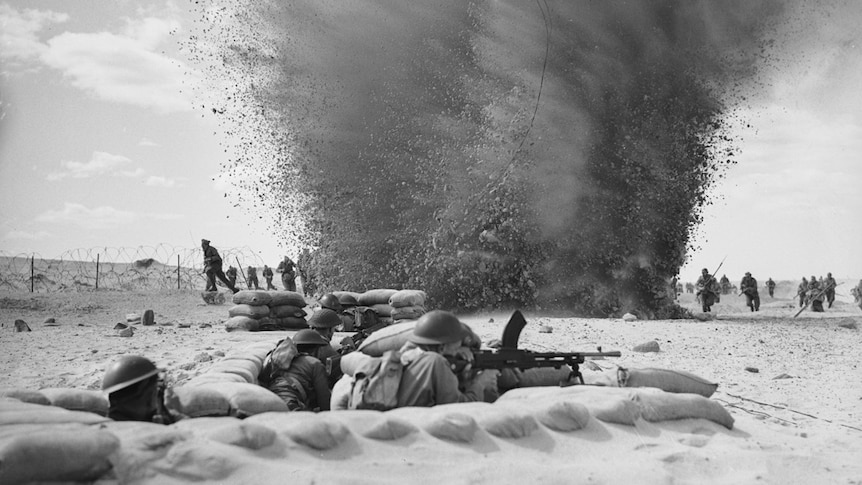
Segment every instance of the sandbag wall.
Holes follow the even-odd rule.
[[[310,481],[329,483],[355,481],[356,475],[333,475],[333,467],[351,457],[350,473],[355,473],[355,464],[371,463],[396,449],[403,461],[412,465],[440,453],[487,455],[488,450],[503,450],[529,436],[539,437],[551,446],[585,442],[584,437],[613,436],[620,429],[609,425],[636,426],[639,421],[657,422],[684,419],[702,419],[701,433],[733,428],[734,418],[717,402],[695,394],[673,394],[651,389],[629,389],[577,386],[566,388],[517,389],[493,404],[481,403],[448,404],[431,408],[408,407],[385,412],[367,411],[312,413],[263,412],[242,420],[232,417],[187,419],[168,426],[136,422],[115,422],[91,413],[70,411],[0,398],[0,483],[11,484],[50,481],[80,482],[111,479],[119,483],[250,482],[255,477],[276,477],[283,482],[285,470],[320,470]],[[371,467],[363,471],[363,479],[391,478],[392,469]],[[663,428],[653,428],[650,433],[664,433]],[[398,440],[410,436],[409,444]],[[391,442],[392,447],[374,446]]]
[[[239,331],[297,330],[307,328],[307,323],[305,317],[307,313],[305,309],[307,304],[303,296],[299,292],[282,291],[245,290],[237,293],[233,296],[233,305],[228,311],[229,317],[225,324],[225,328],[228,332]]]

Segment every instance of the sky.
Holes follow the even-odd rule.
[[[287,253],[295,258],[297,249],[280,247],[277,237],[270,233],[265,214],[235,206],[234,188],[220,170],[232,157],[230,138],[207,103],[201,67],[188,60],[183,44],[196,24],[185,1],[0,0],[0,252],[50,258],[78,248],[158,246],[197,247],[205,237],[217,248],[250,248],[271,265]],[[779,63],[773,62],[763,73],[763,93],[738,108],[737,117],[745,121],[736,133],[740,140],[737,162],[712,188],[713,203],[704,212],[704,222],[695,235],[695,246],[680,274],[681,281],[693,281],[704,267],[737,281],[749,270],[757,279],[798,280],[803,276],[832,274],[838,279],[862,277],[862,154],[862,55],[858,25],[862,24],[862,3],[850,0],[837,16],[833,12],[792,27],[780,41]]]

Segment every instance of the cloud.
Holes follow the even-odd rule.
[[[4,235],[3,239],[8,240],[23,240],[34,241],[45,240],[53,236],[50,232],[44,231],[29,232],[20,230],[11,230]]]
[[[146,186],[167,188],[182,187],[184,186],[183,181],[185,179],[177,179],[169,178],[162,176],[149,176],[145,181]]]
[[[104,152],[96,151],[88,162],[64,161],[61,162],[62,171],[48,173],[47,180],[60,180],[68,177],[73,178],[87,178],[104,175],[111,175],[129,177],[138,177],[144,174],[142,169],[138,168],[134,170],[121,170],[120,168],[132,163],[130,159],[121,155],[116,155]]]
[[[180,220],[184,218],[182,214],[160,213],[137,213],[118,209],[108,206],[101,206],[90,208],[78,203],[65,202],[63,208],[59,210],[49,210],[40,214],[35,218],[36,222],[52,224],[67,224],[91,230],[110,229],[130,225],[145,220],[157,221]]]
[[[138,146],[151,147],[156,147],[160,146],[159,144],[147,138],[143,138],[138,142]]]
[[[66,202],[61,210],[49,210],[39,215],[34,219],[38,222],[53,224],[69,224],[88,229],[103,229],[125,225],[133,223],[137,218],[133,212],[120,210],[107,206],[101,206],[90,209],[81,204]]]
[[[163,53],[176,41],[171,36],[182,28],[179,20],[165,16],[179,14],[170,5],[158,16],[149,16],[127,20],[122,33],[96,32],[86,33],[64,32],[42,42],[37,35],[50,24],[65,22],[70,16],[61,13],[28,9],[20,11],[2,3],[0,7],[0,58],[5,61],[16,60],[19,64],[40,62],[61,72],[74,86],[103,100],[153,109],[161,113],[192,111],[191,86],[199,82],[199,73],[181,61]]]
[[[30,9],[17,10],[5,3],[0,5],[0,53],[0,59],[6,62],[14,62],[26,61],[39,56],[47,49],[46,45],[40,41],[37,34],[49,25],[66,22],[70,18],[66,14],[49,11]]]

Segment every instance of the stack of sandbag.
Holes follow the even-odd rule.
[[[224,324],[227,331],[293,330],[307,328],[305,317],[307,312],[303,309],[306,305],[304,297],[297,292],[285,291],[243,290],[233,296],[234,305],[228,310],[229,318]]]
[[[107,395],[100,391],[95,390],[68,388],[44,388],[37,391],[17,388],[0,389],[0,399],[11,398],[24,402],[58,407],[74,411],[82,411],[103,416],[107,415],[109,407]]]
[[[193,378],[183,385],[171,388],[166,393],[166,404],[171,413],[178,419],[212,416],[233,416],[241,418],[265,412],[289,410],[283,400],[267,389],[258,385],[258,377],[263,367],[267,354],[275,348],[275,342],[259,342],[230,353],[216,363],[206,372]]]
[[[403,320],[413,320],[417,319],[426,313],[426,309],[425,305],[427,297],[426,293],[422,290],[408,289],[398,291],[390,296],[388,303],[391,308],[391,316],[394,323]]]
[[[373,311],[376,315],[379,322],[393,323],[392,312],[393,308],[389,303],[390,297],[399,291],[392,289],[372,289],[360,294],[357,300],[359,308],[365,307]]]

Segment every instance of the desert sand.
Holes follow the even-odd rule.
[[[193,430],[210,426],[202,419],[166,427],[122,428],[117,435],[154,435],[173,447],[167,455],[103,477],[98,483],[189,483],[199,481],[226,483],[843,483],[862,483],[862,376],[860,362],[862,311],[845,295],[824,313],[805,312],[793,319],[798,308],[785,291],[773,299],[764,294],[760,312],[749,313],[741,296],[725,295],[707,319],[657,321],[555,317],[526,312],[528,323],[521,336],[520,348],[539,351],[621,350],[622,357],[597,361],[586,373],[590,381],[614,383],[617,367],[671,369],[689,372],[720,385],[709,400],[727,411],[734,421],[731,429],[706,419],[679,419],[650,422],[640,418],[630,426],[591,418],[581,430],[559,431],[539,425],[535,430],[505,437],[481,431],[469,443],[448,441],[420,431],[392,440],[369,440],[356,430],[363,420],[346,413],[328,423],[345,421],[350,434],[338,446],[313,448],[282,436],[273,444],[258,449],[228,445]],[[104,367],[119,355],[141,353],[165,370],[168,383],[179,385],[205,371],[227,353],[261,341],[274,343],[289,332],[226,332],[223,326],[230,303],[206,306],[196,292],[84,292],[70,293],[0,293],[0,389],[99,388]],[[461,315],[484,340],[499,337],[508,313]],[[155,326],[139,326],[131,337],[119,337],[115,324],[147,309],[155,311]],[[544,399],[537,393],[535,399],[508,403],[514,415],[527,413]],[[610,393],[630,390],[589,386],[588,407]],[[468,405],[462,412],[483,423],[495,409]],[[395,410],[393,416],[421,428],[422,417],[412,410]],[[278,428],[281,417],[269,414],[247,418],[247,422]],[[659,344],[659,352],[638,352],[631,349],[650,340]],[[695,312],[699,308],[691,294],[682,294],[679,303]],[[24,319],[33,331],[15,333],[13,321]],[[166,430],[185,434],[183,440],[164,438]]]

